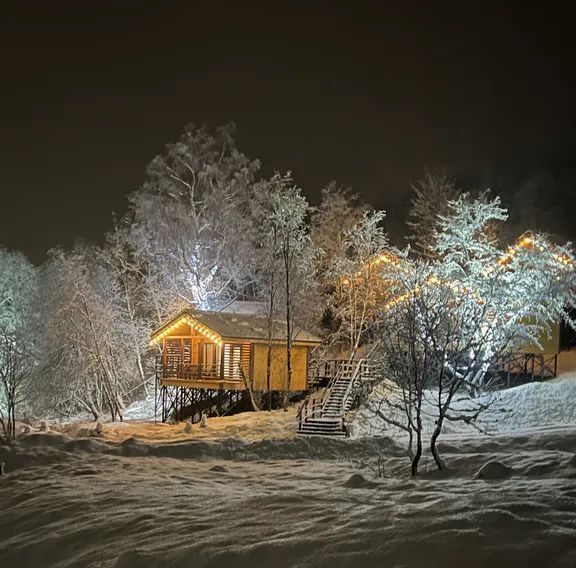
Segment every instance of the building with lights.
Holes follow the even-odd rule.
[[[289,389],[287,375],[286,322],[273,319],[269,335],[269,323],[266,317],[254,314],[200,311],[186,309],[160,327],[151,336],[152,342],[160,347],[161,352],[157,367],[158,389],[157,403],[164,422],[170,415],[178,415],[186,407],[191,408],[191,412],[199,414],[203,411],[208,414],[222,412],[243,398],[243,393],[248,387],[254,391],[285,391],[300,392],[308,389],[310,349],[321,344],[321,339],[303,329],[295,329],[291,351],[292,374]],[[270,385],[267,372],[269,336],[271,340],[270,375]]]

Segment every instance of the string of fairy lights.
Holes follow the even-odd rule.
[[[168,336],[176,328],[185,323],[190,325],[192,329],[196,331],[218,345],[222,345],[222,339],[220,335],[188,314],[183,314],[171,324],[153,337],[152,342],[160,342],[164,337]]]
[[[529,232],[524,234],[512,245],[508,248],[506,252],[497,262],[497,264],[492,271],[498,266],[503,267],[508,265],[521,250],[534,250],[540,252],[544,252],[544,247],[533,233]],[[453,282],[442,281],[438,277],[431,275],[425,283],[431,285],[448,285],[454,292],[466,292],[471,295],[476,297],[480,303],[483,299],[473,290],[460,284]],[[400,263],[399,259],[392,253],[386,252],[379,255],[374,259],[369,261],[369,268],[377,267],[382,264],[389,264],[397,267]],[[391,299],[383,305],[383,309],[387,310],[405,301],[414,295],[419,293],[421,289],[417,288],[409,292],[403,293]],[[565,253],[552,252],[552,258],[563,267],[574,266],[574,261],[572,257]],[[344,286],[348,285],[350,281],[344,278],[341,282]],[[360,273],[357,277],[361,278]]]

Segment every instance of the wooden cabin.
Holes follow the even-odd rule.
[[[161,387],[183,387],[195,389],[226,390],[245,390],[247,380],[254,391],[267,391],[268,319],[260,315],[202,311],[186,309],[153,332],[151,340],[161,346],[161,366],[159,379]],[[308,376],[310,349],[320,344],[321,340],[313,334],[297,328],[292,347],[292,370],[291,391],[305,391],[308,387]],[[271,390],[286,390],[287,384],[286,323],[274,320],[272,331]]]

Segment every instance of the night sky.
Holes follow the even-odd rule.
[[[550,2],[531,9],[528,2],[403,2],[404,8],[376,9],[360,2],[332,3],[242,3],[214,2],[213,8],[200,8],[198,2],[19,2],[2,8],[0,40],[1,86],[0,188],[0,244],[23,251],[35,262],[42,262],[47,249],[57,245],[69,247],[78,236],[99,243],[112,224],[112,212],[125,212],[125,195],[141,185],[146,164],[168,143],[178,139],[186,123],[218,125],[235,121],[239,149],[264,163],[264,173],[289,169],[314,203],[322,186],[333,179],[358,191],[367,202],[389,211],[389,228],[395,236],[401,235],[411,183],[428,167],[441,167],[469,187],[493,187],[502,193],[519,219],[569,238],[576,237],[576,151],[576,65],[573,50],[576,13],[567,2]]]

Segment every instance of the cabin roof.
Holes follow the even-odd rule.
[[[166,322],[152,333],[151,340],[156,340],[165,335],[165,331],[177,324],[179,320],[184,320],[191,318],[204,326],[219,335],[222,340],[245,340],[264,341],[268,339],[268,322],[266,317],[261,315],[205,311],[201,311],[190,309],[186,309],[173,318]],[[293,342],[298,343],[320,344],[322,340],[312,333],[300,328],[296,328]],[[274,319],[272,338],[275,341],[285,341],[286,335],[286,322]]]

